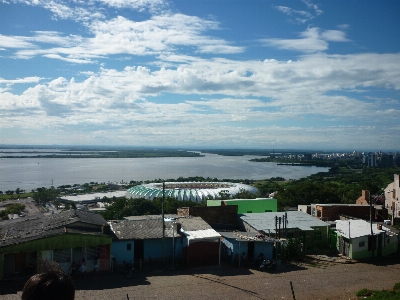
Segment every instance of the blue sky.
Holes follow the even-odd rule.
[[[173,1],[155,0],[24,1],[4,0],[0,5],[0,144],[28,144],[156,146],[239,148],[350,149],[400,150],[400,1],[328,1],[190,0]]]

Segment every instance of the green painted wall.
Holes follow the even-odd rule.
[[[8,246],[0,248],[0,279],[3,279],[4,275],[3,273],[4,265],[4,254],[11,253],[16,253],[33,252],[37,251],[38,262],[42,256],[41,251],[46,250],[65,249],[69,248],[88,247],[92,247],[100,245],[111,245],[112,241],[111,237],[104,235],[98,235],[71,233],[65,233],[56,236],[48,237],[27,242],[15,245]]]
[[[356,238],[352,238],[350,241],[349,257],[352,259],[356,260],[361,259],[368,258],[372,257],[372,251],[367,249],[369,247],[366,245],[365,249],[356,251],[357,246],[353,245],[356,244],[363,240],[367,243],[368,239],[367,237],[364,237],[364,239]],[[382,246],[382,252],[381,256],[386,256],[397,252],[398,250],[398,242],[397,238],[393,237],[391,237],[391,243],[386,245]],[[377,250],[375,250],[374,253],[374,257],[378,256]],[[340,234],[337,234],[337,238],[339,238]]]
[[[221,206],[223,200],[227,205],[238,205],[238,214],[249,213],[277,212],[277,200],[272,198],[263,198],[261,199],[243,199],[221,200],[207,200],[207,206]]]
[[[76,234],[70,233],[66,233],[56,236],[48,237],[27,242],[15,245],[8,246],[0,248],[0,253],[11,253],[30,252],[44,250],[64,249],[68,248],[87,247],[100,245],[111,244],[112,242],[112,238],[108,236],[102,235]]]

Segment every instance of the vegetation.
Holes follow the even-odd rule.
[[[360,299],[382,300],[396,300],[400,299],[400,283],[396,283],[393,288],[392,290],[383,290],[379,291],[375,290],[363,289],[357,292],[356,296]]]
[[[269,180],[261,181],[254,184],[260,191],[262,196],[266,196],[268,193],[277,192],[275,197],[278,201],[278,209],[282,210],[286,207],[291,207],[299,205],[308,205],[311,203],[354,203],[361,195],[361,190],[368,190],[373,194],[379,195],[383,193],[383,189],[390,183],[393,182],[393,174],[400,174],[400,168],[369,168],[359,171],[355,171],[347,168],[333,167],[327,172],[318,173],[302,179],[282,182]]]
[[[37,205],[41,204],[45,204],[49,202],[57,199],[59,194],[59,191],[53,187],[47,189],[43,187],[36,190],[39,192],[34,193],[33,198]]]
[[[281,243],[280,252],[281,258],[287,260],[292,260],[298,258],[302,256],[302,243],[300,239],[298,239],[290,238],[286,240],[286,243]]]
[[[197,157],[204,156],[198,152],[194,152],[174,150],[145,149],[127,150],[112,150],[86,149],[88,150],[76,149],[77,150],[72,149],[54,153],[43,152],[37,151],[22,151],[14,152],[19,155],[15,155],[5,156],[1,158],[38,158],[36,157],[45,158],[144,158],[167,157]]]
[[[108,206],[104,212],[101,212],[102,216],[107,220],[120,220],[128,216],[153,215],[161,215],[162,211],[162,198],[156,198],[153,200],[147,200],[143,198],[130,199],[122,198],[118,198],[113,201],[111,205]],[[189,201],[181,201],[171,197],[166,197],[164,205],[164,214],[176,214],[179,207],[205,206],[205,203],[200,203]]]
[[[20,204],[18,203],[14,203],[16,204],[12,204],[8,205],[6,209],[0,211],[0,219],[2,220],[6,220],[10,219],[8,217],[9,214],[19,214],[25,209],[25,205]]]

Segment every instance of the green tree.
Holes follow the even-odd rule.
[[[226,200],[231,198],[231,195],[228,190],[222,190],[217,194],[219,194],[219,198],[222,200]]]
[[[240,188],[239,193],[235,194],[234,197],[234,198],[239,199],[254,199],[258,197],[260,195],[257,193],[253,193],[242,188]]]
[[[42,203],[44,204],[51,201],[56,200],[59,195],[59,194],[58,190],[53,187],[52,187],[48,189],[43,187],[41,188],[37,188],[38,192],[34,193],[33,197],[34,201],[38,204]]]

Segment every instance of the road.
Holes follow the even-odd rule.
[[[329,300],[356,299],[356,292],[364,288],[379,290],[386,289],[391,289],[396,282],[400,282],[400,259],[394,259],[378,263],[363,263],[347,264],[327,262],[309,261],[294,265],[279,266],[278,270],[273,273],[265,273],[253,270],[223,266],[185,270],[153,271],[138,272],[133,279],[128,279],[120,274],[102,274],[75,279],[76,293],[76,299],[94,299],[98,300],[123,299],[141,299],[231,299],[293,299],[290,282],[292,282],[294,294],[297,300],[308,299],[325,299]],[[1,299],[19,299],[24,281],[20,280],[6,283],[0,283]]]

